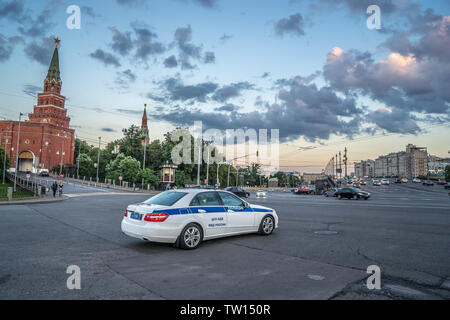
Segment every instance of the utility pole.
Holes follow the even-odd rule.
[[[200,186],[200,175],[201,157],[202,145],[202,141],[199,137],[198,148],[198,162],[197,179],[197,185]]]
[[[239,168],[240,167],[236,166],[236,187],[238,187],[238,176]]]
[[[344,153],[344,157],[343,157],[345,169],[345,177],[347,177],[347,149],[345,146]]]
[[[8,141],[7,137],[5,137],[5,148],[3,164],[3,174],[2,183],[5,184],[5,180],[6,166],[6,150],[7,150],[6,148]]]
[[[335,177],[337,181],[338,178],[338,157],[336,153],[335,158]]]
[[[18,166],[19,148],[20,134],[21,116],[24,114],[20,113],[19,114],[19,123],[17,139],[16,159],[15,168],[14,188],[14,192],[16,192],[17,180]]]
[[[209,166],[210,154],[209,145],[207,145],[207,165],[206,180],[206,185],[209,185]]]
[[[228,170],[227,183],[227,187],[229,187],[230,179],[230,170],[231,164],[228,164]]]
[[[219,186],[219,169],[220,163],[217,162],[216,165],[217,165],[217,169],[216,184],[218,188]]]
[[[101,137],[99,137],[99,141],[98,154],[97,164],[96,179],[97,184],[99,181],[99,170],[100,162],[99,164],[100,158],[100,151]]]
[[[342,178],[342,168],[341,155],[341,151],[339,151],[339,177],[341,181]]]
[[[79,176],[79,162],[80,158],[81,146],[81,142],[79,139],[79,148],[78,152],[77,165],[77,179]]]
[[[60,173],[59,173],[61,176],[62,172],[63,161],[64,147],[64,139],[63,137],[62,144],[61,154],[60,165]]]

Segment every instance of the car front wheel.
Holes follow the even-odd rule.
[[[273,217],[269,215],[267,215],[261,221],[258,233],[262,235],[269,235],[273,232],[275,225],[275,221]]]
[[[198,225],[194,223],[189,223],[183,230],[180,235],[180,239],[179,240],[180,246],[182,249],[191,250],[196,249],[200,244],[203,238],[203,234],[202,230]]]

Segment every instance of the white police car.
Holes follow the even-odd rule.
[[[197,189],[181,189],[161,193],[141,203],[129,205],[126,210],[121,225],[122,232],[129,236],[148,241],[168,243],[173,243],[184,249],[196,249],[202,241],[217,238],[248,233],[258,233],[269,236],[278,225],[278,217],[275,210],[262,206],[250,204],[228,191]]]

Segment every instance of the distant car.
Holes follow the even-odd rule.
[[[46,177],[50,176],[49,175],[49,172],[45,170],[42,170],[39,174],[39,176]]]
[[[340,188],[335,188],[333,189],[332,189],[325,191],[323,195],[326,197],[336,197],[336,193],[339,189]]]
[[[447,183],[448,182],[444,179],[439,179],[437,183],[437,184],[442,185],[446,185]]]
[[[296,192],[294,193],[299,194],[311,194],[311,190],[310,188],[305,186],[305,187],[298,188]]]
[[[343,188],[338,190],[335,194],[339,199],[345,198],[352,199],[359,199],[361,198],[365,200],[369,199],[370,195],[370,193],[362,190],[358,188]]]
[[[403,178],[401,179],[402,183],[408,183],[408,179],[407,178]]]
[[[360,185],[365,185],[368,183],[364,180],[361,180],[360,183]]]
[[[433,186],[434,184],[434,182],[430,180],[426,180],[421,184],[428,186]]]
[[[262,190],[258,190],[256,193],[256,197],[260,198],[259,197],[265,198],[267,195],[267,193],[266,192]]]
[[[450,182],[449,182],[445,185],[444,186],[445,189],[450,189]]]
[[[421,179],[417,178],[415,178],[411,181],[414,183],[421,183],[422,182]]]
[[[373,186],[381,186],[381,181],[376,179],[374,180],[373,181]]]
[[[358,182],[354,182],[353,184],[353,188],[354,187],[358,188],[362,185]]]
[[[246,198],[250,197],[250,193],[246,191],[241,188],[235,187],[229,187],[224,190],[231,192],[240,197],[242,197]]]
[[[399,184],[403,183],[402,182],[401,179],[398,178],[394,180],[394,183]]]
[[[391,182],[387,179],[382,179],[381,182],[382,185],[389,185],[390,183]]]

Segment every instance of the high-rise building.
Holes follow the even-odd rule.
[[[19,131],[19,121],[0,121],[1,142],[1,146],[5,146],[11,161],[11,166],[10,171],[15,171],[15,165],[17,142],[19,140],[19,145],[18,152],[19,156],[18,171],[25,171],[38,172],[43,169],[51,169],[57,165],[72,164],[74,160],[75,131],[69,128],[70,119],[67,115],[67,110],[65,107],[65,97],[61,95],[61,90],[62,84],[60,72],[58,47],[60,40],[55,38],[55,47],[46,78],[44,79],[43,92],[38,94],[37,103],[34,107],[33,112],[28,115],[28,120],[21,121],[20,126],[20,137],[18,140]]]

